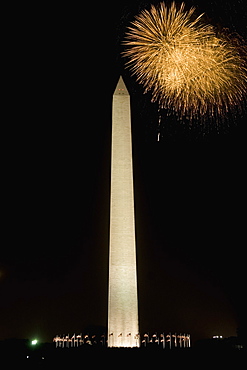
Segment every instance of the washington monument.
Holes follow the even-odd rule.
[[[137,292],[136,247],[135,236],[134,199],[133,180],[132,151],[131,121],[130,104],[130,96],[121,76],[113,96],[112,119],[112,140],[111,163],[111,184],[110,207],[110,235],[109,258],[109,280],[108,303],[108,347],[139,347],[138,301]]]

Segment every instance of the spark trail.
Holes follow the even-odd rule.
[[[197,17],[195,15],[195,8],[186,11],[184,2],[179,7],[173,2],[169,8],[163,2],[156,6],[152,5],[150,10],[145,9],[137,16],[128,29],[124,43],[126,47],[124,54],[128,59],[127,65],[140,83],[144,86],[145,92],[150,90],[152,94],[152,101],[157,101],[160,107],[175,112],[181,118],[185,116],[192,118],[207,115],[223,115],[232,109],[239,108],[246,97],[247,87],[247,77],[246,46],[239,36],[233,36],[225,32],[217,35],[214,26],[202,23],[202,14]]]

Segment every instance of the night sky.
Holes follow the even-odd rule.
[[[220,335],[227,336],[236,335],[236,328],[246,326],[246,270],[245,266],[246,182],[246,113],[217,124],[182,123],[163,115],[161,129],[161,140],[157,141],[158,114],[157,105],[151,103],[149,94],[144,95],[142,88],[124,67],[124,61],[120,56],[123,35],[130,21],[149,1],[96,2],[78,7],[60,4],[57,8],[38,7],[15,9],[18,22],[10,17],[9,35],[11,48],[7,54],[11,103],[2,138],[3,228],[0,264],[0,339],[37,337],[42,341],[51,341],[56,334],[85,332],[89,325],[107,326],[107,291],[109,224],[111,118],[112,95],[120,74],[123,75],[131,96],[138,277],[140,332],[189,332],[193,340]],[[198,14],[206,12],[208,21],[219,27],[227,27],[247,38],[247,15],[244,1],[227,0],[203,1],[186,1],[187,6],[196,5]]]

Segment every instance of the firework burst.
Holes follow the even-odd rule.
[[[143,10],[134,20],[128,30],[124,43],[127,47],[123,55],[128,57],[127,65],[137,77],[138,82],[144,85],[145,92],[152,90],[152,101],[158,101],[160,107],[174,111],[181,117],[186,116],[193,117],[208,114],[212,115],[224,114],[234,107],[240,106],[246,95],[247,85],[246,47],[240,38],[225,34],[217,35],[213,26],[204,24],[202,20],[202,15],[195,17],[195,7],[185,12],[185,3],[177,7],[174,1],[169,8],[163,2],[156,6],[152,5],[150,10]]]

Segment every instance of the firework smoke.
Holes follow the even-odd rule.
[[[233,108],[240,106],[246,96],[247,88],[247,78],[246,47],[239,37],[225,34],[217,35],[213,26],[203,24],[201,19],[203,14],[195,18],[195,7],[186,12],[184,3],[179,7],[173,2],[169,8],[163,2],[156,6],[152,5],[150,10],[143,10],[134,20],[128,30],[124,43],[127,47],[123,55],[128,57],[127,65],[137,77],[138,82],[144,85],[145,92],[152,90],[152,101],[158,101],[160,107],[174,111],[180,116],[195,117],[209,114],[213,116],[226,113]]]

